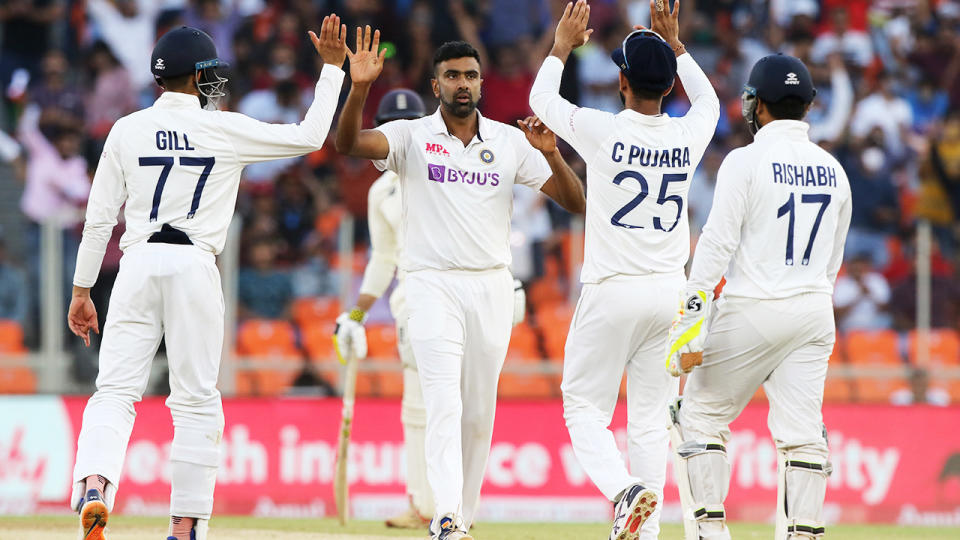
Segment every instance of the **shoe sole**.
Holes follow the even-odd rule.
[[[656,493],[651,490],[647,489],[642,491],[638,495],[629,512],[629,516],[622,531],[616,536],[616,540],[638,540],[640,535],[640,529],[656,508],[658,501]]]
[[[386,527],[399,529],[414,530],[427,529],[429,526],[429,521],[419,520],[415,520],[409,517],[402,518],[393,518],[385,521]]]
[[[108,519],[108,512],[105,504],[100,501],[93,501],[84,505],[80,516],[82,529],[83,533],[82,540],[105,540],[105,529]]]

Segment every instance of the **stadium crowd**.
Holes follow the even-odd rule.
[[[160,91],[148,71],[149,55],[157,36],[183,23],[203,29],[215,39],[221,58],[230,63],[227,107],[266,122],[297,122],[307,109],[322,64],[306,36],[330,10],[340,14],[349,28],[367,24],[381,29],[388,60],[368,99],[374,103],[391,88],[408,87],[421,93],[430,110],[438,104],[430,89],[432,51],[446,40],[465,39],[479,48],[483,70],[482,114],[509,124],[530,114],[526,98],[566,0],[10,0],[0,5],[0,82],[3,93],[0,157],[12,165],[0,183],[22,183],[23,254],[6,255],[0,245],[0,318],[13,320],[24,329],[28,346],[37,346],[40,224],[54,219],[62,230],[65,288],[71,277],[82,225],[82,211],[104,139],[115,119],[152,103]],[[960,366],[960,223],[960,2],[949,0],[684,0],[681,39],[717,88],[722,110],[717,132],[690,187],[689,208],[693,235],[701,229],[710,208],[717,169],[725,153],[752,140],[740,115],[740,92],[751,65],[762,56],[779,51],[802,58],[810,68],[819,92],[810,115],[811,137],[839,157],[848,173],[855,202],[844,271],[835,289],[837,325],[844,334],[870,330],[865,351],[893,334],[898,361],[910,364],[916,323],[916,224],[927,219],[934,231],[932,324],[953,362]],[[330,145],[308,156],[247,167],[237,207],[243,221],[238,297],[239,321],[290,321],[296,347],[314,355],[303,314],[338,293],[338,233],[343,216],[355,216],[356,274],[366,261],[366,191],[379,174],[369,162],[338,155]],[[577,281],[571,217],[546,199],[520,187],[516,194],[513,228],[514,272],[528,286],[529,320],[518,332],[536,359],[561,357],[572,289]],[[561,93],[577,105],[620,111],[618,70],[608,57],[634,24],[647,24],[647,0],[596,0],[591,2],[593,38],[567,63]],[[896,399],[941,402],[960,399],[959,381],[937,393],[923,366],[911,366],[909,381],[924,388]],[[94,294],[102,315],[118,267],[120,224]],[[679,85],[664,103],[668,114],[682,114],[689,105]],[[585,164],[570,150],[568,160],[583,178]],[[389,321],[383,305],[372,321]],[[373,106],[366,108],[365,125],[372,125]]]

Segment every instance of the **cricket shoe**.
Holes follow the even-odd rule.
[[[622,496],[619,502],[615,505],[614,514],[614,521],[609,540],[638,540],[640,535],[640,529],[645,522],[652,514],[658,503],[658,498],[655,492],[638,483],[630,486]]]
[[[400,515],[387,519],[385,523],[387,527],[391,528],[408,529],[421,529],[429,527],[430,520],[421,516],[417,510],[411,506],[406,512]]]
[[[79,536],[80,540],[105,540],[105,529],[108,519],[108,510],[100,491],[96,489],[89,489],[78,505],[79,507],[80,524],[81,528]]]
[[[462,524],[462,520],[453,514],[446,514],[439,519],[436,530],[434,530],[433,522],[431,522],[430,532],[432,540],[473,540],[473,536],[468,535]]]

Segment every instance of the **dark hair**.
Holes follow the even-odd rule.
[[[441,45],[436,51],[433,58],[433,66],[435,71],[437,65],[442,62],[451,59],[471,57],[477,60],[478,64],[480,63],[480,57],[478,51],[471,45],[464,41],[449,41]]]
[[[644,100],[660,100],[663,96],[663,92],[659,91],[640,88],[633,83],[628,77],[626,77],[629,86],[633,94],[638,98]]]
[[[158,79],[159,83],[164,89],[173,91],[184,88],[188,85],[190,77],[194,75],[194,73],[187,74],[173,77],[159,77]]]
[[[779,120],[802,120],[805,115],[808,104],[798,97],[789,96],[782,99],[776,102],[764,102],[765,105],[770,115]]]

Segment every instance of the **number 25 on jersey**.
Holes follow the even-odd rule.
[[[622,219],[643,202],[649,194],[649,184],[646,178],[637,171],[627,170],[616,175],[613,180],[614,184],[619,186],[627,179],[633,179],[639,184],[640,190],[635,197],[618,210],[611,218],[612,225],[629,229],[642,229],[647,227],[641,225],[625,223]],[[664,174],[661,181],[659,194],[656,203],[661,206],[671,203],[676,204],[676,214],[669,227],[665,227],[660,217],[653,217],[653,228],[661,231],[668,232],[672,231],[680,221],[684,201],[680,195],[667,195],[668,187],[671,182],[684,182],[687,178],[687,174]]]

